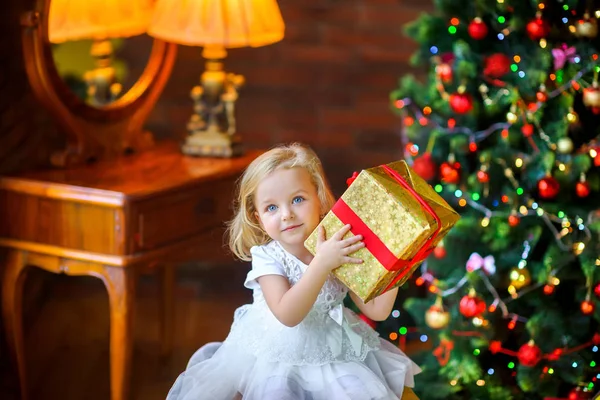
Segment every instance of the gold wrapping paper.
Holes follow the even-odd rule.
[[[428,239],[437,229],[437,224],[434,218],[428,214],[411,194],[379,166],[361,171],[357,178],[341,197],[339,201],[343,200],[398,259],[409,260],[421,249]],[[344,264],[333,271],[334,275],[359,297],[366,302],[380,295],[399,273],[404,275],[393,287],[401,286],[421,263],[418,262],[411,266],[409,271],[388,271],[367,248],[362,248],[351,255],[363,260],[363,264]],[[427,182],[420,177],[402,160],[387,165],[400,174],[407,182],[431,207],[441,220],[441,230],[432,245],[437,245],[460,217],[447,203],[444,199],[435,192]],[[328,237],[343,227],[344,223],[331,210],[321,222]],[[313,255],[316,251],[317,229],[305,240],[305,246]],[[354,235],[350,231],[347,236]]]

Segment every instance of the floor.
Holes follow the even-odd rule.
[[[27,332],[28,372],[30,378],[31,398],[35,400],[109,400],[108,299],[102,283],[94,278],[61,276]],[[155,312],[157,306],[156,285],[152,277],[142,277],[138,290],[135,323],[135,343],[133,359],[132,399],[163,400],[175,379],[184,368],[189,358],[198,347],[207,342],[223,340],[228,333],[233,313],[238,306],[251,301],[251,292],[243,288],[246,266],[236,265],[223,271],[213,270],[203,270],[195,272],[193,278],[181,279],[176,290],[175,343],[173,353],[169,360],[161,362],[158,352],[158,328]],[[0,400],[18,400],[17,382],[6,359],[0,359]]]

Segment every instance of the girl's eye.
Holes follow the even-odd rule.
[[[292,202],[293,204],[297,204],[302,202],[303,200],[304,202],[304,198],[300,196],[298,196],[294,198]]]
[[[273,205],[269,205],[269,207],[268,205],[266,209],[268,212],[272,212],[276,210],[277,208],[277,206]]]

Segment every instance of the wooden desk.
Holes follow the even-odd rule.
[[[162,283],[160,317],[162,351],[168,353],[172,340],[172,287],[174,283],[174,263],[199,257],[199,250],[224,244],[219,229],[230,216],[234,182],[243,170],[259,153],[253,152],[239,158],[227,159],[190,158],[183,156],[174,143],[161,143],[154,149],[111,162],[104,162],[66,170],[47,170],[0,178],[0,246],[8,250],[2,287],[2,311],[11,354],[17,365],[23,399],[27,399],[27,382],[25,372],[24,341],[22,327],[22,305],[24,274],[27,266],[35,266],[54,273],[95,276],[103,281],[108,291],[110,315],[110,372],[112,400],[125,400],[129,398],[129,384],[132,347],[132,324],[137,273],[142,268],[157,264],[160,268]]]

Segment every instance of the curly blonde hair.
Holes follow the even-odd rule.
[[[267,244],[271,239],[261,227],[256,217],[255,196],[258,185],[268,175],[274,171],[283,168],[289,169],[297,167],[305,169],[309,174],[317,190],[322,214],[328,212],[335,202],[333,195],[324,173],[321,162],[315,152],[308,146],[298,143],[294,143],[286,145],[281,145],[271,149],[254,160],[245,171],[239,180],[234,203],[235,214],[233,218],[228,224],[227,231],[229,247],[235,256],[242,260],[251,261],[250,248],[253,246]]]

